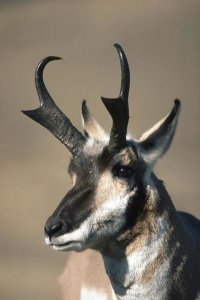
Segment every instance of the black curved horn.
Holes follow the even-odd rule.
[[[62,59],[60,57],[50,56],[43,59],[38,65],[35,72],[35,83],[40,103],[40,107],[34,110],[21,111],[26,115],[46,128],[59,140],[63,143],[72,154],[76,154],[76,153],[81,151],[85,143],[85,137],[73,126],[71,122],[63,113],[57,106],[53,100],[48,92],[44,83],[43,76],[43,72],[46,65],[51,61]]]
[[[125,54],[122,48],[119,44],[113,44],[117,50],[119,56],[121,68],[121,86],[120,93],[118,98],[107,98],[101,97],[104,104],[111,116],[113,121],[110,137],[109,145],[108,147],[110,151],[121,149],[127,145],[126,141],[126,137],[129,118],[129,114],[128,99],[130,83],[130,72],[128,62]]]

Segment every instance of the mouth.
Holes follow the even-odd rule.
[[[82,250],[81,243],[79,242],[75,242],[71,241],[73,242],[68,242],[63,244],[57,245],[59,244],[52,244],[53,249],[59,251],[69,251],[71,250],[80,251]]]
[[[69,251],[73,250],[78,251],[82,251],[82,243],[79,241],[67,241],[69,242],[62,243],[58,241],[50,240],[49,237],[45,237],[45,243],[49,246],[51,246],[54,250],[61,251]]]

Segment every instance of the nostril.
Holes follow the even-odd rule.
[[[60,221],[58,222],[57,223],[52,225],[51,230],[52,235],[53,235],[58,232],[62,230],[63,227],[61,222]]]
[[[53,221],[49,222],[49,220],[45,226],[45,233],[50,237],[48,238],[52,238],[55,235],[59,233],[65,232],[64,231],[67,227],[61,220],[59,220],[55,222],[51,222]]]

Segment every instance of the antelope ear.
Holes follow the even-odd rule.
[[[145,161],[147,161],[152,167],[156,162],[156,161],[164,155],[170,146],[171,143],[176,130],[179,115],[181,106],[180,100],[176,99],[174,102],[174,106],[171,112],[154,126],[149,130],[143,134],[141,138],[139,140],[139,145],[141,149],[142,155]]]
[[[82,103],[82,118],[83,126],[86,136],[88,136],[91,138],[99,141],[108,140],[108,137],[105,131],[104,130],[94,118],[90,113],[90,112],[86,104],[86,100],[83,100]]]

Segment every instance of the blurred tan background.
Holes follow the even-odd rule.
[[[68,254],[53,251],[43,244],[43,227],[47,218],[55,208],[69,187],[70,181],[67,172],[69,155],[63,146],[46,130],[23,115],[19,110],[39,107],[34,84],[34,70],[37,63],[47,55],[57,55],[63,57],[62,61],[50,63],[46,69],[45,76],[46,85],[56,102],[80,129],[80,101],[85,97],[96,118],[109,130],[111,124],[110,118],[100,100],[100,96],[114,97],[118,95],[120,84],[120,69],[116,51],[112,46],[114,42],[120,43],[124,48],[129,61],[131,72],[130,112],[131,116],[129,129],[137,137],[169,112],[173,104],[173,99],[177,97],[182,100],[182,111],[177,133],[170,151],[157,167],[157,172],[164,180],[177,208],[188,211],[200,217],[199,186],[199,136],[200,90],[199,86],[200,72],[200,2],[191,0],[107,1],[65,1],[60,0],[10,1],[0,1],[0,100],[1,164],[0,173],[1,177],[0,242],[0,300],[12,300],[59,299],[59,290],[57,284],[57,278],[62,271]]]

